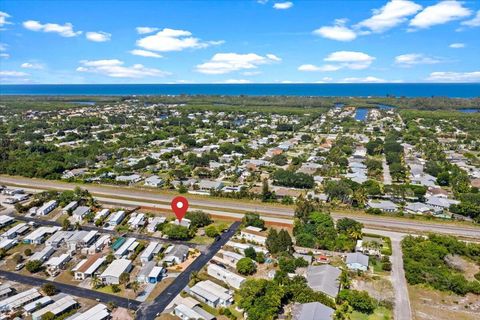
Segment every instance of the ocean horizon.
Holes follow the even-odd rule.
[[[313,84],[309,83],[283,84],[263,83],[261,84],[36,84],[14,85],[0,85],[0,95],[41,95],[76,96],[80,95],[91,96],[109,95],[113,96],[132,95],[224,95],[277,96],[281,95],[288,96],[311,96],[374,97],[390,96],[403,97],[435,97],[468,98],[480,97],[480,83],[406,83],[330,84]]]

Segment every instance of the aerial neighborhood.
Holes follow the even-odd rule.
[[[0,319],[58,319],[81,320],[126,319],[244,319],[263,320],[392,319],[404,307],[398,293],[410,295],[413,312],[424,313],[445,302],[417,298],[437,292],[444,294],[449,312],[457,312],[454,300],[462,296],[460,313],[467,318],[480,312],[479,246],[475,241],[462,241],[478,238],[480,170],[480,118],[474,117],[465,122],[463,112],[453,110],[449,122],[428,111],[407,109],[378,102],[322,100],[318,107],[294,108],[305,100],[283,101],[272,98],[270,104],[286,104],[292,107],[252,107],[260,102],[253,98],[245,98],[246,108],[237,107],[233,98],[209,97],[212,108],[193,98],[127,97],[122,99],[105,97],[90,103],[55,109],[16,108],[0,110],[8,137],[1,146],[0,171]],[[174,216],[170,201],[180,195],[190,202],[185,217]],[[228,112],[215,107],[216,100],[232,105]],[[463,238],[454,238],[449,228],[462,229]],[[456,286],[447,286],[442,279],[447,279]]]

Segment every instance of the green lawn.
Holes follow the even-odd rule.
[[[353,312],[351,316],[351,320],[389,320],[393,319],[392,311],[384,307],[380,307],[376,309],[375,309],[374,313],[369,315],[355,311]]]

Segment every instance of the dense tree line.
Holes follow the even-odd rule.
[[[444,291],[450,291],[460,295],[464,295],[470,292],[476,294],[480,294],[480,282],[475,280],[469,282],[462,273],[448,264],[447,259],[447,255],[458,255],[466,257],[480,264],[480,245],[475,243],[467,243],[460,241],[453,237],[431,234],[427,238],[421,237],[407,236],[402,242],[402,247],[404,258],[404,268],[407,281],[411,284],[426,284],[436,289]]]

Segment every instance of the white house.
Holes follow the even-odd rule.
[[[154,187],[159,187],[163,185],[164,183],[164,181],[156,175],[154,175],[145,179],[144,184],[145,186]]]
[[[263,232],[261,228],[256,227],[252,226],[248,226],[241,231],[241,237],[246,240],[265,245],[266,239],[267,239],[267,235]]]
[[[200,301],[214,308],[221,307],[226,307],[230,306],[233,302],[233,296],[231,291],[209,280],[205,280],[197,283],[192,287],[186,290],[189,293]]]
[[[71,211],[72,211],[78,207],[78,203],[77,201],[73,201],[69,203],[62,209],[62,211],[65,215],[66,214]]]
[[[100,276],[100,277],[105,284],[119,284],[120,282],[119,278],[121,274],[125,272],[129,272],[132,268],[132,265],[130,260],[126,259],[117,259],[119,260],[114,260]]]
[[[160,250],[161,247],[158,242],[152,241],[142,253],[140,257],[142,264],[144,264],[151,260],[155,254],[157,254]]]
[[[81,222],[84,218],[86,215],[90,213],[90,208],[86,206],[79,206],[74,210],[72,214],[72,218],[74,221],[75,222]]]
[[[108,223],[111,226],[115,226],[121,223],[122,221],[125,217],[125,211],[121,210],[120,211],[114,212],[110,217]]]
[[[224,282],[230,286],[236,289],[239,289],[241,284],[247,279],[215,264],[209,264],[207,268],[207,273],[211,276],[219,280]]]
[[[43,216],[48,214],[49,213],[54,209],[55,209],[57,205],[57,201],[56,200],[52,200],[45,203],[38,209],[37,208],[36,214],[39,215]]]

